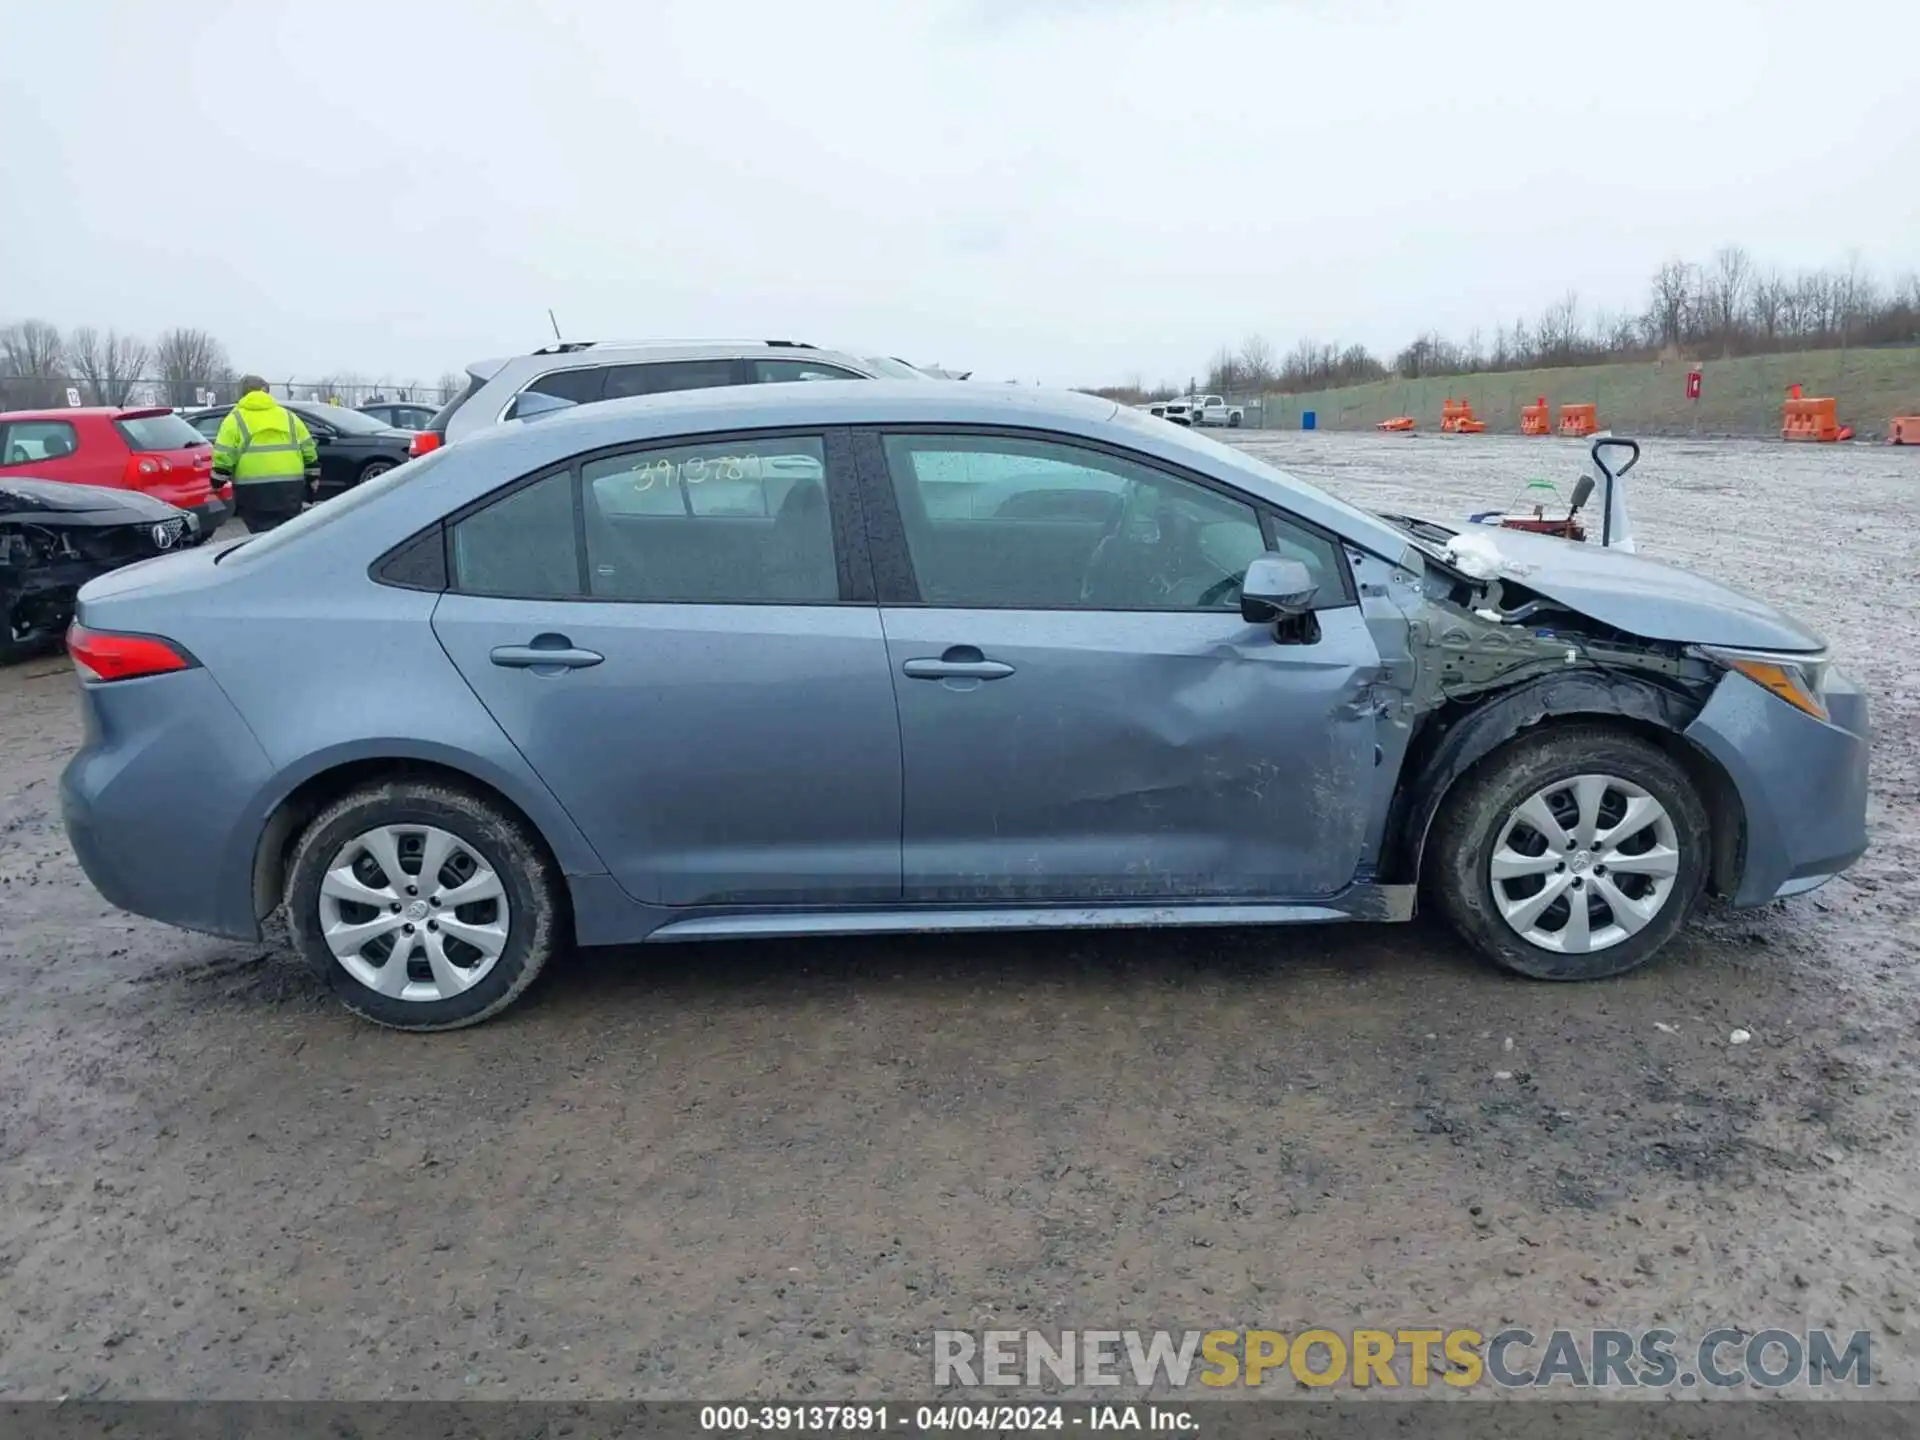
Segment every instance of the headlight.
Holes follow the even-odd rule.
[[[1788,703],[1822,721],[1830,719],[1824,698],[1829,661],[1827,652],[1793,653],[1700,646],[1703,655],[1728,669],[1741,674]]]

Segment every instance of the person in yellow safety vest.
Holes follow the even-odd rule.
[[[252,534],[270,530],[298,515],[320,475],[317,445],[301,418],[272,399],[265,379],[249,374],[240,380],[241,398],[222,423],[214,441],[212,466],[217,483],[226,478],[233,482],[237,516]]]

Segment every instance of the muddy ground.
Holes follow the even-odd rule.
[[[1641,547],[1775,597],[1820,625],[1876,703],[1874,848],[1853,874],[1815,895],[1749,914],[1707,913],[1656,967],[1617,983],[1557,988],[1497,975],[1436,927],[726,944],[583,956],[556,968],[508,1018],[449,1037],[398,1036],[348,1018],[301,969],[256,949],[180,933],[109,910],[76,869],[59,826],[54,780],[77,737],[72,675],[63,660],[0,670],[0,1394],[31,1397],[915,1397],[930,1393],[929,1333],[937,1327],[1496,1325],[1834,1326],[1872,1330],[1882,1394],[1920,1394],[1920,1179],[1915,1144],[1920,738],[1920,452],[1658,441],[1633,479]],[[1246,435],[1237,441],[1363,502],[1452,517],[1509,500],[1532,474],[1571,477],[1579,451],[1558,441]]]

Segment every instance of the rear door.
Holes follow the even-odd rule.
[[[1211,481],[1063,437],[957,430],[864,434],[859,454],[901,732],[904,771],[903,892],[907,901],[1088,902],[1328,897],[1352,881],[1362,856],[1374,755],[1371,691],[1380,658],[1356,605],[1345,557],[1334,539]],[[1269,548],[1304,561],[1320,583],[1320,608],[1309,623],[1283,627],[1251,625],[1239,615],[1239,579],[1249,561]]]
[[[601,453],[513,486],[450,525],[451,590],[436,607],[434,629],[463,675],[635,898],[661,906],[847,904],[893,901],[900,897],[900,748],[895,703],[843,432],[729,436]]]

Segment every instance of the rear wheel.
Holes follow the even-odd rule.
[[[1230,413],[1227,423],[1230,428],[1237,428],[1241,426],[1242,422],[1242,416],[1238,413]]]
[[[419,1031],[455,1029],[489,1018],[519,998],[558,948],[562,935],[558,880],[543,849],[522,823],[475,794],[439,783],[398,781],[356,789],[313,819],[295,848],[286,895],[288,929],[301,956],[327,978],[346,1008],[386,1026]]]
[[[364,483],[396,468],[395,462],[388,460],[374,460],[363,466],[358,475],[357,483]]]
[[[1601,978],[1624,973],[1650,960],[1685,922],[1702,894],[1708,866],[1710,822],[1685,769],[1658,747],[1625,732],[1587,726],[1561,726],[1515,742],[1491,756],[1460,780],[1444,804],[1428,850],[1427,877],[1440,908],[1464,937],[1499,964],[1532,978],[1568,980]]]

